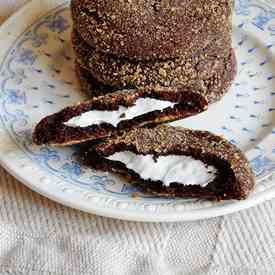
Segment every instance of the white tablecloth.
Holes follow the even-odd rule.
[[[183,275],[216,274],[257,274],[262,275],[275,274],[275,200],[263,204],[252,209],[224,217],[195,222],[165,224],[167,223],[139,223],[118,221],[87,214],[61,206],[29,190],[0,168],[0,274],[31,274],[36,275],[43,274],[72,274],[135,275],[158,274],[162,275],[179,274]],[[0,22],[26,1],[20,0],[0,0]]]

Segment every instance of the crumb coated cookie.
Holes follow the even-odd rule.
[[[144,192],[158,196],[165,197],[183,197],[188,196],[193,197],[223,199],[245,199],[253,189],[255,185],[255,181],[253,173],[248,161],[242,152],[235,146],[231,144],[223,138],[206,131],[197,131],[161,125],[153,128],[144,128],[134,129],[116,137],[109,138],[101,143],[92,146],[86,145],[83,149],[81,154],[84,162],[93,168],[105,171],[110,171],[125,176],[132,183],[142,188]],[[196,160],[200,160],[207,165],[214,166],[218,172],[214,180],[204,187],[197,185],[186,185],[175,182],[168,186],[163,185],[161,181],[146,180],[142,179],[140,175],[132,170],[127,168],[126,165],[120,162],[107,159],[107,157],[112,155],[117,152],[122,152],[129,151],[136,154],[149,155],[153,155],[156,162],[159,156],[163,156],[180,155],[189,156]]]
[[[72,0],[71,6],[74,25],[83,38],[92,46],[97,48],[97,50],[116,55],[118,57],[123,57],[140,60],[151,59],[161,59],[174,58],[180,56],[190,56],[190,53],[200,50],[210,44],[212,40],[211,36],[221,36],[231,34],[231,17],[233,6],[233,0],[190,0],[186,1],[176,0],[115,0],[111,1],[107,0]]]
[[[119,91],[89,100],[85,101],[73,106],[68,107],[55,114],[46,117],[39,122],[35,128],[33,135],[33,142],[39,145],[45,144],[62,145],[70,145],[104,138],[115,134],[121,131],[124,131],[138,127],[143,127],[173,121],[194,115],[206,110],[208,106],[206,98],[194,92],[185,91],[181,90],[175,91],[171,89],[167,89],[153,90],[145,89],[143,90],[129,90]],[[69,126],[65,123],[72,119],[90,111],[96,111],[109,112],[113,117],[112,111],[116,112],[122,106],[128,109],[134,106],[138,99],[156,99],[170,103],[174,103],[173,106],[162,109],[157,109],[158,105],[153,111],[146,111],[139,114],[137,113],[133,118],[129,119],[121,117],[120,120],[116,126],[101,120],[99,124],[93,120],[89,121],[88,126],[82,127],[78,126],[74,127]]]
[[[108,85],[106,85],[98,81],[89,71],[84,68],[76,61],[75,64],[75,70],[78,81],[82,92],[89,96],[91,98],[104,95],[113,92],[120,90],[120,89],[121,88]]]
[[[133,88],[154,87],[181,87],[193,89],[199,91],[207,97],[210,103],[219,100],[229,87],[236,74],[236,62],[234,53],[231,47],[231,37],[227,41],[221,40],[217,40],[215,44],[201,52],[196,54],[190,59],[183,59],[179,58],[172,60],[162,61],[160,60],[143,62],[131,61],[127,59],[118,59],[111,55],[99,53],[85,43],[75,31],[72,35],[73,46],[76,54],[77,62],[90,73],[97,79],[99,83],[123,89],[130,87]]]

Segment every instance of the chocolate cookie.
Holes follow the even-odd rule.
[[[156,61],[138,62],[125,59],[119,59],[109,55],[96,52],[90,47],[74,32],[72,36],[73,45],[76,53],[77,62],[88,71],[98,80],[98,82],[123,89],[127,87],[135,88],[152,87],[184,87],[184,89],[192,89],[199,91],[208,98],[210,103],[219,100],[229,87],[236,74],[236,62],[234,53],[230,46],[231,38],[228,38],[228,42],[219,40],[213,45],[202,52],[194,55],[192,59],[184,60],[179,58],[167,61]]]
[[[111,1],[107,0],[73,0],[71,4],[72,14],[74,25],[85,41],[98,50],[116,55],[118,57],[123,57],[140,60],[149,59],[166,59],[174,58],[179,56],[188,57],[194,52],[202,49],[211,44],[213,35],[222,38],[231,34],[231,17],[233,6],[233,0],[190,0],[186,1],[176,0],[115,0]]]
[[[105,60],[109,58],[111,60],[117,60],[121,62],[132,64],[131,66],[142,63],[146,64],[161,63],[165,64],[171,61],[175,62],[178,66],[185,62],[190,62],[190,60],[198,59],[200,57],[202,58],[206,56],[215,57],[222,57],[228,55],[231,48],[232,41],[231,34],[224,34],[221,36],[213,36],[211,40],[211,44],[201,48],[199,50],[193,49],[191,54],[187,57],[182,55],[176,58],[171,58],[164,60],[160,59],[146,60],[131,60],[131,58],[118,58],[117,56],[110,54],[105,54],[100,51],[97,51],[95,47],[90,46],[82,37],[80,33],[75,29],[74,29],[72,33],[72,45],[78,56],[82,57],[82,62],[85,66],[89,67],[89,62],[90,58],[96,54],[100,56],[99,58]]]
[[[162,125],[154,128],[143,128],[135,129],[125,133],[120,136],[109,138],[102,143],[95,145],[86,145],[82,151],[81,156],[84,163],[95,169],[113,172],[124,176],[132,183],[141,188],[144,192],[158,196],[165,197],[194,197],[218,199],[245,199],[255,186],[255,180],[248,161],[242,152],[235,146],[229,143],[223,138],[205,131],[196,131]],[[166,161],[172,157],[188,157],[188,161],[202,161],[200,165],[204,165],[209,174],[210,181],[199,185],[187,179],[185,174],[179,179],[184,181],[173,181],[179,172],[187,168],[183,165],[178,170],[173,166],[167,167],[170,169],[156,173],[152,173],[151,177],[146,176],[146,171],[152,171],[157,166],[162,157]],[[134,166],[128,165],[136,158],[147,164],[137,172],[137,168],[140,163],[136,162]],[[164,182],[170,173],[170,183]],[[127,155],[130,151],[131,158],[130,161],[127,160]],[[116,153],[121,153],[120,157],[117,157]],[[202,171],[193,171],[194,174]],[[177,161],[175,165],[181,165]],[[162,173],[166,177],[161,177]]]
[[[151,90],[134,90],[120,91],[86,101],[74,106],[68,107],[60,111],[41,120],[35,128],[33,135],[33,142],[39,145],[43,144],[68,145],[84,142],[88,140],[95,140],[107,137],[116,134],[121,131],[125,131],[133,128],[159,124],[176,120],[191,116],[199,113],[207,109],[208,103],[206,99],[202,96],[193,92],[180,90],[176,91],[171,89]]]
[[[108,85],[106,85],[100,82],[88,71],[84,68],[79,65],[78,62],[75,62],[75,70],[78,81],[79,79],[79,84],[82,92],[92,98],[95,97],[100,96],[120,90],[122,90],[118,87]]]

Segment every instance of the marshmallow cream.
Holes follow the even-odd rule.
[[[127,168],[132,170],[139,174],[142,179],[146,180],[161,181],[163,185],[168,187],[172,183],[177,183],[185,185],[199,185],[202,187],[206,186],[215,179],[217,171],[218,172],[216,168],[212,166],[208,166],[201,161],[193,159],[192,157],[180,155],[176,155],[162,156],[158,157],[156,161],[154,160],[153,155],[138,155],[134,153],[127,151],[115,153],[107,158],[107,159],[115,161],[119,161],[125,164]]]
[[[168,107],[174,107],[175,103],[168,101],[151,98],[139,98],[135,103],[135,105],[129,107],[119,106],[119,110],[109,111],[101,111],[95,110],[89,111],[84,113],[79,116],[74,117],[64,123],[66,126],[73,127],[87,127],[93,125],[98,125],[104,122],[111,124],[116,127],[120,121],[124,120],[131,119],[140,115],[157,110],[162,110]]]

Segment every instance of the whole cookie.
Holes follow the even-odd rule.
[[[214,83],[217,88],[217,92],[214,88],[214,93],[223,94],[223,89],[221,93],[218,90],[223,85],[222,80],[232,79],[232,76],[224,78],[224,74],[234,71],[235,64],[230,44],[232,38],[228,38],[228,42],[221,40],[217,40],[215,45],[205,49],[201,53],[194,54],[193,58],[187,59],[176,58],[178,59],[164,61],[160,60],[143,62],[132,61],[125,59],[119,59],[107,54],[97,52],[90,47],[74,32],[73,35],[73,43],[76,54],[77,62],[88,71],[100,82],[112,86],[123,88],[159,87],[175,87],[179,86],[184,87],[194,87],[206,94],[209,93],[209,87]]]
[[[224,66],[223,70],[215,74],[209,79],[198,82],[191,83],[190,86],[185,87],[191,90],[195,90],[202,94],[208,99],[209,103],[215,102],[221,99],[224,94],[225,94],[232,83],[236,75],[237,69],[236,59],[233,50],[232,50],[230,55]],[[76,70],[80,81],[80,85],[83,92],[89,96],[92,97],[116,91],[116,90],[138,88],[133,86],[128,86],[124,87],[120,85],[115,86],[107,85],[99,81],[86,69],[76,62]],[[153,88],[161,88],[160,85],[150,86]],[[178,85],[179,89],[182,85]],[[204,89],[201,88],[204,87]]]
[[[211,36],[216,35],[231,34],[231,17],[233,4],[233,0],[189,0],[185,1],[179,0],[115,0],[111,1],[107,0],[72,0],[71,6],[74,25],[83,38],[92,46],[96,47],[98,51],[102,51],[107,53],[111,53],[119,57],[124,57],[141,60],[148,59],[162,59],[173,58],[179,56],[187,56],[191,53],[205,47],[211,43]]]

